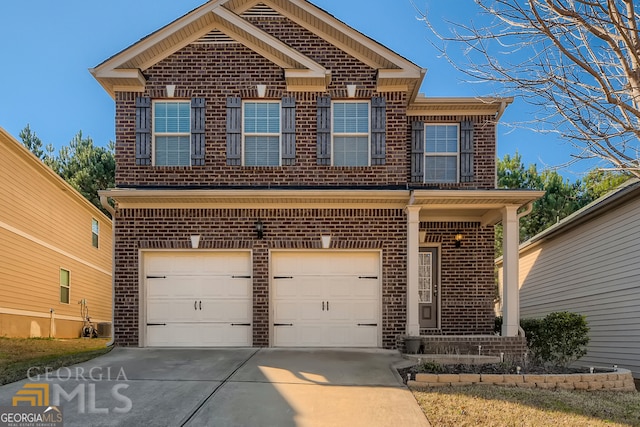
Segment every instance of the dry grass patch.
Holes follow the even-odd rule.
[[[551,425],[556,426],[640,426],[640,393],[561,391],[475,385],[459,387],[445,387],[434,389],[412,389],[415,397],[432,425],[440,427],[455,426],[529,426],[534,427]]]
[[[55,369],[86,361],[108,352],[111,348],[106,347],[107,339],[44,339],[34,338],[28,339],[0,337],[0,385],[17,381],[26,378],[28,369],[32,367],[38,367],[43,368],[48,367]]]

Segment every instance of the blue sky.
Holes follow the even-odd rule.
[[[57,148],[68,143],[80,129],[98,145],[104,145],[115,139],[114,118],[114,102],[93,78],[88,70],[147,35],[202,4],[205,0],[115,0],[103,1],[67,0],[56,2],[49,0],[0,0],[0,16],[4,17],[0,30],[0,42],[3,64],[0,68],[0,126],[16,137],[28,123],[45,144],[52,144]],[[453,69],[430,44],[434,37],[423,22],[417,19],[418,14],[410,0],[311,0],[317,5],[356,29],[428,70],[422,90],[428,96],[475,96],[493,94],[489,88],[464,82],[464,76]],[[500,126],[498,138],[498,155],[520,151],[525,163],[537,163],[539,168],[561,164],[569,160],[570,149],[567,145],[548,136],[521,130],[513,131],[509,126]],[[472,1],[412,0],[420,10],[428,10],[431,20],[446,30],[445,20],[468,22],[481,19]],[[508,110],[501,121],[508,123],[530,118],[531,111],[516,97],[516,102]],[[572,180],[589,165],[578,165],[560,172]]]

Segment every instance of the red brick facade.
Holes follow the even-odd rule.
[[[345,84],[358,84],[357,98],[368,99],[375,95],[386,98],[386,165],[366,167],[334,167],[317,165],[317,98],[325,93],[288,93],[281,68],[239,43],[217,44],[190,44],[144,71],[147,86],[144,93],[116,92],[116,186],[122,188],[207,188],[222,189],[233,187],[324,188],[395,188],[405,192],[408,187],[425,188],[423,184],[411,183],[411,125],[413,121],[456,123],[466,119],[474,122],[474,182],[436,186],[443,189],[493,189],[495,185],[496,146],[494,116],[407,116],[408,92],[375,93],[377,71],[285,18],[247,18],[252,23],[331,71],[331,83],[326,91],[335,99],[346,97]],[[206,249],[251,249],[253,258],[253,346],[270,346],[269,250],[281,249],[318,249],[320,230],[330,230],[333,240],[332,249],[374,249],[382,252],[381,332],[383,348],[396,348],[397,337],[406,333],[407,313],[407,217],[403,209],[380,206],[363,208],[261,208],[197,208],[153,209],[117,208],[115,222],[115,340],[118,345],[138,346],[140,334],[140,252],[151,249],[188,249],[191,233],[205,236],[200,247]],[[494,248],[493,227],[474,222],[431,222],[421,224],[427,230],[428,242],[441,246],[441,328],[437,334],[489,334],[493,330]],[[227,166],[225,131],[227,97],[257,98],[255,84],[268,85],[267,99],[279,99],[285,95],[296,98],[296,166],[270,167]],[[205,144],[205,165],[190,167],[135,166],[136,97],[165,98],[167,84],[176,85],[176,98],[198,97],[206,99]],[[255,218],[261,218],[265,225],[265,239],[256,240],[254,230]],[[466,236],[461,248],[454,248],[453,235],[458,229]]]

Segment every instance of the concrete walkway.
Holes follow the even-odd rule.
[[[12,398],[26,383],[49,384],[50,404],[63,406],[64,426],[249,426],[416,426],[430,426],[414,398],[391,366],[404,361],[397,352],[380,350],[297,350],[243,348],[239,349],[159,349],[118,348],[108,354],[88,362],[68,368],[37,377],[32,369],[32,381],[26,380],[0,387],[0,406],[10,406]]]

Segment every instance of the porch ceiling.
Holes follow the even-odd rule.
[[[420,206],[420,221],[454,221],[458,222],[477,221],[485,225],[494,225],[502,220],[502,209],[507,206],[515,206],[522,207],[536,200],[544,195],[544,191],[524,190],[473,190],[469,191],[463,190],[417,190],[413,192],[412,199],[410,204]]]

